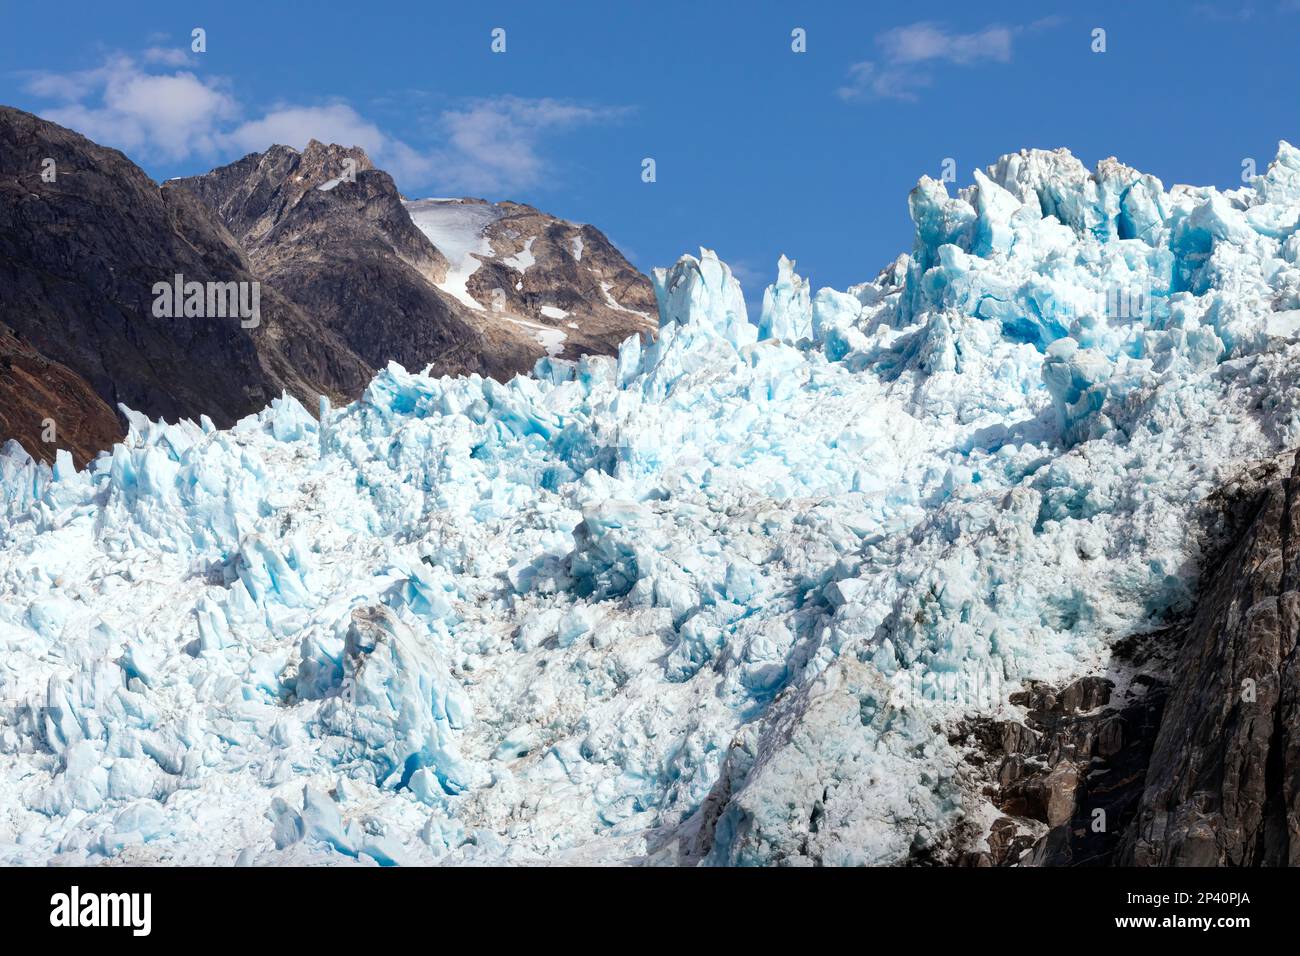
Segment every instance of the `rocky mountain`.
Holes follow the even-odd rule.
[[[438,374],[480,373],[502,377],[527,369],[540,354],[523,336],[504,334],[493,336],[463,317],[464,308],[434,285],[447,271],[447,260],[413,224],[389,175],[374,168],[362,151],[312,142],[304,153],[280,145],[201,176],[173,181],[171,185],[191,191],[218,215],[247,254],[255,273],[339,336],[374,369],[393,359],[412,369],[432,365]],[[354,179],[343,179],[347,159],[354,164]]]
[[[570,358],[589,353],[612,354],[627,335],[654,330],[654,295],[648,279],[635,270],[595,226],[571,224],[523,204],[466,199],[404,201],[388,174],[376,169],[362,149],[311,142],[302,153],[281,145],[200,176],[176,181],[215,210],[249,255],[257,273],[305,309],[322,318],[376,367],[391,357],[412,368],[431,365],[436,373],[478,372],[499,377],[530,369],[537,358],[547,354]]]
[[[164,318],[154,316],[155,285],[181,274],[187,282],[253,283],[247,258],[220,221],[188,191],[166,184],[160,187],[118,151],[101,147],[76,133],[18,110],[0,107],[0,311],[0,319],[43,361],[56,363],[84,381],[98,398],[168,419],[208,417],[227,426],[286,390],[308,399],[315,392],[341,401],[364,387],[372,369],[327,329],[323,329],[272,287],[261,290],[260,325],[246,329],[238,319],[182,314]],[[60,447],[103,449],[110,434],[102,421],[55,413]],[[53,450],[43,443],[28,450],[47,459]],[[28,394],[22,401],[40,404],[38,394]]]
[[[650,332],[657,326],[655,295],[650,284],[594,226],[573,224],[519,203],[506,202],[491,204],[474,200],[424,200],[406,204],[415,222],[432,240],[459,251],[443,287],[456,291],[458,299],[473,309],[510,317],[517,323],[553,328],[557,333],[549,335],[534,327],[531,331],[553,353],[567,358],[586,353],[613,354],[630,332]]]
[[[318,394],[340,403],[357,398],[375,371],[391,361],[444,374],[478,373],[502,380],[531,368],[540,356],[612,352],[626,335],[654,328],[651,285],[593,227],[572,225],[523,206],[465,201],[464,207],[484,210],[466,233],[458,217],[438,214],[460,202],[405,203],[388,174],[375,168],[360,149],[311,143],[303,153],[278,145],[202,176],[156,184],[122,154],[20,110],[0,108],[0,320],[21,338],[30,361],[52,363],[84,384],[85,400],[56,407],[58,444],[33,441],[29,425],[5,426],[33,455],[50,461],[55,447],[72,448],[80,461],[124,435],[120,422],[110,429],[100,408],[92,416],[59,411],[92,406],[89,395],[169,420],[206,416],[224,428],[286,390],[314,409]],[[206,314],[154,315],[155,285],[179,275],[187,282],[256,285],[261,309],[256,322]],[[49,398],[23,377],[8,378],[13,408],[49,409]],[[434,235],[455,254],[454,264],[430,237]]]

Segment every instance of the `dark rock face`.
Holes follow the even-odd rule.
[[[171,419],[208,415],[221,426],[259,408],[286,389],[308,400],[318,393],[341,399],[360,390],[371,371],[334,336],[323,333],[287,300],[270,289],[262,289],[260,327],[244,329],[238,318],[155,317],[153,285],[181,273],[187,281],[254,282],[243,254],[221,223],[191,194],[170,186],[159,187],[119,152],[99,146],[73,132],[18,110],[0,107],[0,303],[0,320],[38,354],[78,375],[109,406],[119,402],[153,416]],[[73,448],[97,442],[78,420],[58,421],[58,432]],[[54,160],[55,180],[49,183],[41,177],[46,158]]]
[[[1196,613],[1188,626],[1176,666],[1174,683],[1155,744],[1139,811],[1122,844],[1121,863],[1148,866],[1271,866],[1300,864],[1300,666],[1296,652],[1300,613],[1300,582],[1296,551],[1300,538],[1300,460],[1291,453],[1253,469],[1210,499],[1216,519],[1210,541],[1219,545],[1205,571]]]
[[[1103,865],[1113,862],[1116,848],[1142,794],[1146,768],[1168,690],[1156,677],[1139,676],[1121,697],[1112,699],[1116,684],[1106,677],[1090,676],[1058,689],[1036,682],[1010,700],[1026,709],[1026,722],[973,719],[954,736],[953,743],[975,743],[970,758],[985,776],[984,793],[1003,815],[992,824],[987,849],[968,853],[962,863],[979,866],[1036,865]]]

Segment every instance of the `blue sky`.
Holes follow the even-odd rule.
[[[282,140],[301,146],[307,136],[364,145],[409,196],[475,195],[528,202],[557,215],[598,225],[644,270],[709,245],[733,265],[754,302],[785,252],[817,286],[845,286],[870,277],[911,243],[905,196],[921,174],[939,175],[946,157],[955,160],[961,186],[976,168],[1020,147],[1068,147],[1090,165],[1109,154],[1172,182],[1236,186],[1246,157],[1265,167],[1279,139],[1300,142],[1300,1],[1062,4],[1057,15],[1043,2],[982,3],[604,2],[553,0],[517,3],[225,2],[0,4],[0,101],[40,113],[123,150],[157,179],[198,172]],[[190,53],[192,28],[206,30],[207,52]],[[506,29],[506,53],[491,52],[492,29]],[[657,182],[642,183],[642,159],[655,158]],[[794,28],[806,30],[807,53],[791,51]],[[1106,30],[1106,52],[1091,52],[1094,28]]]

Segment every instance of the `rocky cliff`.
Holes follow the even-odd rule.
[[[1137,817],[1124,836],[1118,861],[1125,864],[1173,866],[1271,866],[1300,864],[1300,664],[1296,653],[1300,616],[1300,571],[1296,553],[1300,523],[1300,460],[1292,452],[1249,471],[1213,497],[1212,557],[1204,578],[1195,615],[1185,628],[1167,704],[1155,742]]]

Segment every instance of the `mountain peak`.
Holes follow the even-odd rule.
[[[299,167],[300,173],[314,172],[318,170],[325,174],[326,179],[336,178],[347,170],[347,160],[353,160],[352,173],[374,170],[376,168],[363,148],[359,146],[344,146],[337,144],[327,144],[312,138],[302,152]]]

